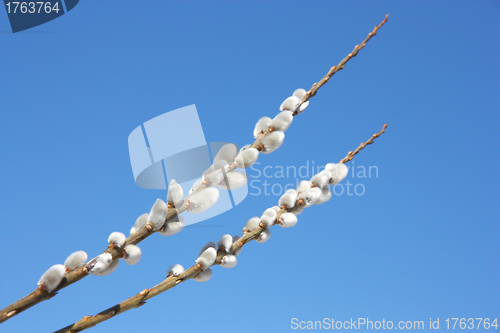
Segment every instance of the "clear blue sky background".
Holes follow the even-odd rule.
[[[371,320],[411,321],[441,318],[441,331],[447,318],[500,318],[498,127],[499,123],[499,61],[499,1],[385,1],[247,2],[81,1],[68,15],[22,33],[11,34],[6,12],[0,13],[0,143],[1,147],[0,208],[1,223],[0,298],[1,309],[32,291],[42,273],[53,264],[62,263],[72,251],[83,250],[93,257],[106,248],[108,235],[115,230],[127,233],[138,215],[148,211],[156,198],[165,198],[165,191],[141,189],[134,183],[126,141],[131,130],[153,117],[190,104],[196,104],[207,141],[231,141],[241,146],[252,142],[253,125],[262,116],[275,116],[282,101],[298,87],[308,88],[351,51],[389,13],[389,21],[346,68],[333,77],[311,101],[309,108],[295,119],[280,150],[259,157],[259,167],[319,165],[338,161],[388,122],[388,132],[354,159],[355,172],[345,179],[364,191],[363,195],[340,194],[327,203],[304,211],[294,229],[273,228],[271,238],[266,244],[251,243],[245,246],[235,269],[213,268],[214,276],[207,284],[188,281],[134,309],[95,327],[90,332],[123,331],[184,332],[291,332],[291,319],[308,320],[367,318]],[[47,332],[57,330],[87,315],[95,314],[163,280],[168,266],[177,262],[187,267],[193,264],[201,245],[226,233],[238,234],[246,220],[278,202],[278,196],[251,195],[236,208],[167,238],[155,234],[140,245],[144,257],[135,267],[122,263],[116,272],[106,277],[90,276],[0,326],[1,332]],[[357,177],[358,169],[376,165],[379,176]],[[288,178],[270,178],[269,184],[296,183],[292,175]],[[250,179],[264,181],[254,169]]]

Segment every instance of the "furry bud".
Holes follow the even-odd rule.
[[[307,92],[303,89],[298,89],[294,91],[293,96],[299,97],[300,102],[304,96],[306,93]],[[302,112],[308,107],[309,103],[309,101],[305,101],[307,102],[301,104],[297,111],[297,113],[301,113]]]
[[[210,247],[209,246],[196,260],[198,267],[199,267],[203,270],[207,270],[211,266],[214,264],[217,254],[216,250],[214,248]]]
[[[130,235],[134,234],[139,230],[147,225],[148,217],[149,216],[148,213],[145,213],[140,216],[137,219],[133,227],[132,227],[130,231]]]
[[[254,230],[259,226],[260,220],[258,217],[251,217],[246,223],[242,229],[242,231],[243,233],[248,232],[250,232]]]
[[[264,227],[269,228],[273,225],[276,219],[277,214],[275,210],[272,208],[268,208],[263,214],[260,219],[260,220],[264,225]]]
[[[212,241],[209,242],[202,247],[199,253],[200,256],[205,250],[209,248],[214,248],[215,250],[216,244]]]
[[[213,164],[216,165],[217,161],[222,160],[226,161],[226,165],[228,161],[232,161],[237,153],[237,149],[235,145],[231,143],[227,143],[221,147],[214,158],[214,160]]]
[[[187,197],[188,201],[188,211],[194,214],[200,213],[208,209],[214,205],[218,201],[219,197],[219,191],[215,187],[210,187],[202,190],[198,192],[194,193]]]
[[[271,124],[271,119],[268,117],[263,117],[259,119],[255,126],[253,136],[254,134],[254,138],[256,138],[261,134],[266,132],[269,128],[270,122]]]
[[[162,227],[165,222],[168,210],[168,206],[167,205],[163,200],[159,199],[158,198],[152,207],[148,217],[148,225],[151,225],[154,231],[158,230]]]
[[[291,213],[283,213],[278,220],[278,223],[281,227],[286,228],[295,226],[295,225],[297,222],[297,218],[295,214]]]
[[[193,278],[196,282],[205,282],[209,280],[212,276],[212,270],[209,268],[201,272]]]
[[[302,213],[306,206],[297,206],[292,212],[293,214],[297,216],[301,214]]]
[[[228,234],[225,234],[218,240],[217,245],[217,250],[223,252],[229,253],[230,250],[232,245],[232,236]]]
[[[326,170],[330,171],[331,175],[329,182],[330,185],[335,185],[342,181],[347,175],[348,171],[348,170],[347,166],[343,163],[337,163],[339,164],[332,163],[328,163],[325,167]]]
[[[311,188],[311,182],[306,180],[302,180],[298,185],[296,189],[296,192],[299,193],[303,192]]]
[[[223,189],[228,190],[233,190],[239,188],[243,186],[247,183],[247,176],[245,172],[241,171],[234,171],[227,174],[226,175],[226,180],[222,181],[219,186]]]
[[[303,112],[308,106],[309,105],[309,101],[305,101],[307,102],[301,104],[297,111],[297,114],[299,114]]]
[[[307,206],[312,204],[319,199],[322,193],[322,189],[316,187],[305,191],[299,194],[298,199],[298,200],[302,206]]]
[[[259,155],[259,151],[255,148],[248,148],[240,151],[234,160],[238,168],[244,169],[249,167],[254,164],[257,160]]]
[[[92,274],[96,276],[103,276],[108,275],[114,272],[117,268],[119,264],[119,259],[116,259],[112,260],[108,267],[103,270],[96,271],[92,271]]]
[[[180,216],[177,216],[171,220],[167,222],[160,228],[159,233],[163,236],[168,236],[173,235],[179,232],[183,229],[185,225],[185,221],[184,217]]]
[[[285,206],[287,208],[285,209],[290,209],[294,207],[298,195],[296,191],[292,189],[288,189],[280,198],[279,201],[279,206],[281,207]]]
[[[39,280],[38,284],[39,288],[48,292],[49,293],[53,292],[56,289],[63,279],[66,270],[64,266],[60,264],[58,264],[51,267],[43,274]]]
[[[285,136],[283,132],[281,131],[274,131],[269,134],[262,139],[261,144],[262,149],[261,152],[265,154],[268,154],[274,151],[280,147],[284,140]]]
[[[66,272],[70,271],[83,266],[85,265],[88,257],[86,252],[84,251],[75,251],[77,252],[73,252],[70,256],[68,256],[64,263],[64,267],[66,268]]]
[[[87,272],[88,272],[94,275],[98,275],[107,269],[110,265],[113,260],[113,259],[110,253],[102,253],[87,263],[86,268]]]
[[[320,189],[327,185],[328,185],[331,175],[330,171],[326,170],[323,170],[319,173],[315,175],[311,178],[311,183]]]
[[[282,111],[271,121],[270,128],[271,126],[274,131],[280,131],[284,132],[288,129],[291,124],[293,120],[293,116],[291,111]]]
[[[295,112],[299,106],[301,101],[297,96],[291,96],[289,97],[283,101],[280,107],[280,111],[284,111],[289,110],[287,111]]]
[[[232,242],[233,244],[238,241],[241,237],[237,235],[236,235],[234,236],[233,237]],[[242,249],[243,248],[240,248],[233,253],[236,256],[238,256],[240,253]]]
[[[183,190],[181,185],[177,183],[173,178],[170,182],[168,189],[167,198],[167,203],[172,206],[174,206],[180,203],[183,199]]]
[[[236,256],[231,254],[227,254],[221,259],[220,266],[226,268],[232,268],[236,266],[237,264],[237,260]]]
[[[272,206],[274,207],[270,207],[274,210],[275,210],[276,214],[277,213],[279,212],[281,208],[278,206]]]
[[[126,239],[126,237],[123,233],[119,232],[114,232],[112,233],[111,233],[108,239],[108,243],[109,243],[111,247],[117,248],[121,248],[124,244]]]
[[[184,271],[184,269],[182,265],[178,264],[174,264],[167,269],[167,277],[173,276],[176,277],[183,273]]]
[[[256,239],[257,242],[260,243],[264,243],[268,241],[270,237],[271,233],[269,229],[265,229]]]
[[[203,180],[203,178],[201,178],[197,180],[192,186],[189,192],[189,194],[192,194],[201,184]]]
[[[123,258],[127,264],[132,265],[133,265],[137,264],[140,260],[142,255],[142,251],[141,250],[138,246],[132,244],[128,244],[130,245],[125,246],[124,251],[125,254]]]
[[[207,169],[203,175],[203,182],[208,186],[216,186],[220,184],[224,179],[224,173],[222,169],[218,168],[210,167],[212,168]]]
[[[315,205],[317,205],[321,204],[330,200],[332,196],[332,193],[329,187],[330,186],[326,186],[322,188],[322,193],[320,197],[317,201],[314,202]]]

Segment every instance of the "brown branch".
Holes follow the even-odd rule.
[[[197,265],[193,265],[177,277],[173,276],[169,276],[163,281],[150,289],[146,289],[122,302],[94,316],[86,316],[72,324],[54,333],[70,333],[79,332],[96,325],[126,311],[144,305],[146,300],[158,295],[176,286],[180,283],[195,277],[202,270]],[[243,236],[232,244],[229,253],[234,253],[249,242],[255,239],[267,228],[260,226],[250,232],[245,232]],[[298,205],[298,200],[292,209],[281,209],[278,213],[274,225],[276,225],[279,217],[285,212],[293,212]],[[228,253],[218,250],[214,265],[219,265],[222,258]],[[383,130],[379,133],[374,135],[368,142],[373,143],[373,140],[384,133],[384,129],[388,125],[384,125]],[[355,154],[351,156],[349,151],[349,162]],[[357,153],[361,150],[358,146]]]
[[[361,44],[355,46],[352,52],[346,57],[337,65],[332,67],[326,75],[318,82],[313,84],[311,88],[303,97],[301,103],[302,104],[309,100],[312,97],[316,95],[318,89],[322,87],[334,74],[343,69],[345,65],[351,58],[355,57],[360,50],[365,47],[366,43],[374,36],[377,34],[378,29],[386,23],[388,18],[388,13],[382,22],[378,25],[374,27],[373,31],[369,33],[367,37],[363,40]]]
[[[38,289],[38,288],[23,298],[0,310],[0,323],[5,321],[33,306],[56,295],[58,291],[80,280],[88,275],[84,266],[67,273],[58,287],[51,293]],[[336,66],[333,66],[327,74],[318,82],[313,84],[310,90],[303,97],[301,104],[307,101],[316,94],[317,90],[325,84],[335,73],[344,68],[344,65],[362,49],[371,38],[376,34],[378,29],[387,21],[388,15],[386,15],[385,19],[369,33],[367,37],[360,45],[356,45],[353,51]],[[125,245],[132,244],[137,244],[156,232],[148,227],[144,227],[126,239]],[[165,223],[169,222],[179,214],[184,213],[189,195],[184,200],[183,205],[178,209],[173,208],[169,209]],[[110,253],[113,259],[122,258],[124,254],[122,249],[108,247],[103,253]],[[260,145],[263,138],[273,132],[269,130],[260,135],[250,146],[256,148],[260,151],[261,149]],[[234,160],[229,163],[228,172],[233,171],[236,167]],[[207,184],[200,184],[195,193],[205,188]],[[360,146],[352,155],[350,158],[364,148]],[[344,158],[341,163],[348,161]],[[372,143],[366,141],[365,145]],[[296,112],[292,115],[296,116],[298,113]]]
[[[371,138],[365,142],[363,142],[353,151],[349,151],[348,154],[338,163],[345,163],[351,161],[356,154],[357,154],[368,145],[372,144],[376,138],[377,138],[382,134],[384,133],[388,125],[386,124],[385,124],[382,129],[379,133],[373,134]]]

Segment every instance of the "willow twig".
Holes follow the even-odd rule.
[[[150,289],[146,289],[122,302],[93,316],[86,316],[72,324],[53,333],[70,333],[79,332],[94,326],[128,310],[139,307],[145,304],[145,301],[166,291],[189,279],[193,278],[203,270],[197,265],[193,265],[178,276],[169,276],[163,281]],[[250,232],[246,232],[242,237],[234,242],[231,247],[229,253],[234,253],[249,242],[256,239],[267,228],[260,226]],[[298,205],[297,204],[292,208],[287,210],[282,208],[278,213],[274,225],[276,225],[279,217],[285,212],[293,212]],[[219,265],[222,259],[227,253],[219,250],[215,261],[214,265]],[[376,138],[383,134],[387,125],[384,125],[383,130],[379,133],[371,137],[367,142],[373,143]],[[349,151],[348,155],[350,162],[355,154],[351,156]],[[355,150],[358,152],[363,148],[359,148]],[[345,163],[342,159],[340,163]]]
[[[66,273],[61,283],[55,290],[50,293],[44,290],[38,288],[23,298],[0,310],[0,323],[4,322],[27,309],[43,301],[54,297],[58,291],[84,278],[89,274],[86,270],[85,266]],[[335,73],[344,68],[344,65],[362,49],[371,38],[376,34],[378,29],[387,21],[388,15],[386,15],[385,19],[377,26],[372,30],[361,44],[355,46],[354,50],[336,66],[333,66],[327,74],[318,82],[313,84],[310,90],[306,93],[302,99],[301,104],[303,104],[316,94],[317,90],[325,84]],[[133,244],[137,244],[156,232],[148,226],[142,228],[127,238],[125,244],[122,248],[107,247],[102,253],[111,253],[113,260],[124,257],[123,249],[126,245]],[[165,223],[171,221],[178,215],[187,210],[188,197],[186,197],[181,207],[177,208],[175,207],[169,208]],[[257,138],[250,146],[261,150],[261,142],[264,137],[270,134],[273,130],[269,130],[257,137]],[[228,172],[232,171],[237,168],[234,160],[228,164]],[[205,188],[207,184],[202,184],[194,191],[197,192]],[[353,156],[362,149],[358,148]],[[297,116],[297,111],[292,115]]]

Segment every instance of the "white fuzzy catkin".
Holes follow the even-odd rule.
[[[265,154],[268,154],[274,151],[280,147],[284,140],[285,136],[285,134],[281,131],[275,131],[264,137],[261,141],[262,148],[261,152]]]
[[[108,238],[108,242],[111,246],[116,248],[120,248],[124,245],[126,238],[126,237],[123,233],[119,232],[112,232]]]
[[[152,207],[148,217],[148,225],[152,226],[154,231],[158,230],[162,227],[165,222],[168,210],[168,206],[167,205],[163,200],[159,199],[158,198]]]
[[[170,236],[175,234],[179,232],[183,229],[185,225],[185,221],[184,217],[180,216],[176,216],[176,217],[169,221],[165,223],[162,227],[158,232],[163,236]]]
[[[270,207],[274,210],[275,210],[276,214],[277,213],[279,212],[281,208],[278,206],[272,206],[274,207]]]
[[[251,217],[246,223],[242,229],[242,231],[243,233],[248,232],[250,232],[254,230],[259,226],[260,220],[258,217]]]
[[[227,161],[232,161],[237,153],[237,149],[235,145],[231,143],[227,143],[221,147],[214,158],[213,164],[216,165],[218,161],[223,160],[226,162],[227,165]]]
[[[297,111],[297,114],[299,114],[303,112],[308,106],[309,105],[309,101],[305,101],[307,102],[301,104]]]
[[[124,251],[125,254],[123,258],[127,264],[132,265],[133,265],[137,264],[140,260],[142,255],[142,251],[141,250],[138,246],[132,244],[128,244],[130,245],[125,246]]]
[[[268,208],[263,214],[260,219],[260,220],[264,225],[266,228],[270,228],[274,223],[276,219],[277,214],[275,210],[272,208]]]
[[[148,218],[149,214],[147,213],[145,213],[140,216],[137,219],[134,225],[131,229],[130,231],[130,235],[134,234],[139,230],[147,225]]]
[[[335,185],[342,181],[347,175],[348,171],[348,170],[347,166],[343,163],[337,163],[339,164],[331,163],[327,163],[325,167],[326,170],[330,171],[331,175],[331,178],[329,182],[330,185]]]
[[[319,199],[322,193],[322,189],[316,187],[305,191],[299,194],[298,199],[300,199],[303,201],[301,205],[306,206],[313,204],[314,204],[315,201]]]
[[[324,186],[329,184],[329,181],[331,177],[331,172],[325,169],[326,170],[323,170],[319,173],[315,175],[311,178],[311,183],[315,185],[315,186],[319,188],[323,188]]]
[[[330,186],[326,186],[322,188],[322,193],[319,199],[314,202],[315,205],[318,205],[326,202],[330,200],[332,196],[332,193],[329,187]]]
[[[189,192],[189,194],[192,194],[201,184],[203,180],[203,178],[201,178],[197,180],[192,186]]]
[[[94,270],[92,273],[97,276],[103,276],[108,275],[114,272],[117,268],[120,262],[118,258],[113,260],[112,261],[107,268],[98,272],[94,272]]]
[[[255,126],[253,134],[254,136],[254,138],[256,138],[261,134],[266,132],[269,128],[269,126],[272,120],[268,117],[263,117],[259,119]]]
[[[293,116],[291,111],[282,111],[271,121],[270,126],[271,127],[276,131],[280,131],[284,132],[288,129],[292,122],[294,117]]]
[[[301,88],[299,88],[294,91],[292,95],[298,97],[301,101],[302,99],[305,95],[306,94],[306,90]]]
[[[236,266],[237,264],[237,259],[235,255],[230,254],[226,254],[221,260],[220,265],[221,267],[226,268],[232,268]]]
[[[182,265],[178,264],[173,264],[175,265],[171,265],[167,270],[167,277],[174,276],[178,276],[184,272],[184,269]]]
[[[51,267],[43,274],[39,280],[38,284],[39,288],[46,291],[50,293],[56,289],[61,282],[63,278],[66,270],[64,266],[65,265],[57,264]]]
[[[300,193],[311,188],[311,182],[306,180],[300,181],[296,189],[297,193]]]
[[[206,270],[214,264],[217,254],[216,250],[214,248],[210,247],[209,246],[196,260],[196,261],[198,265],[202,270]]]
[[[295,112],[299,106],[301,101],[297,96],[291,96],[284,100],[280,106],[280,111],[284,111],[289,110],[287,111]]]
[[[259,155],[259,151],[255,148],[246,148],[248,149],[243,149],[239,152],[234,161],[235,161],[237,167],[241,169],[244,169],[249,167],[254,164],[257,160]]]
[[[289,189],[280,197],[279,202],[279,206],[281,207],[285,206],[288,210],[289,209],[293,208],[296,202],[298,194],[297,193],[294,189]]]
[[[88,263],[86,267],[88,267],[88,272],[94,275],[98,275],[107,269],[110,265],[113,259],[110,253],[102,253],[93,259]]]
[[[285,228],[294,227],[297,222],[297,218],[295,214],[286,212],[288,213],[283,213],[278,220],[278,224],[282,227]]]
[[[301,198],[302,202],[301,205],[304,206],[308,206],[314,204],[321,196],[322,192],[320,188],[314,187],[313,187],[299,194],[299,201]]]
[[[203,175],[203,182],[209,186],[216,186],[220,184],[224,179],[224,173],[222,169],[214,167],[210,167]]]
[[[246,184],[248,179],[246,173],[243,171],[234,171],[227,174],[226,175],[226,180],[222,181],[219,186],[223,189],[228,190],[233,190],[239,188],[240,188]]]
[[[169,184],[167,196],[167,203],[170,205],[174,206],[180,203],[183,199],[183,190],[181,185],[177,183],[174,179],[172,179]]]
[[[232,245],[232,241],[233,237],[231,235],[227,234],[224,234],[218,241],[216,247],[218,251],[229,253],[230,250]]]
[[[193,278],[196,282],[205,282],[209,280],[212,276],[212,271],[209,267],[207,270],[202,271],[197,275]]]
[[[270,237],[271,233],[269,229],[265,229],[256,239],[257,242],[260,243],[264,243],[268,241]]]
[[[199,192],[194,193],[187,197],[188,201],[188,211],[194,214],[200,213],[208,209],[214,205],[218,201],[219,197],[219,193],[218,189],[213,187],[208,188],[204,189]]]
[[[301,101],[303,97],[306,93],[307,92],[303,89],[298,89],[294,91],[293,96],[297,96]],[[297,113],[301,113],[302,112],[308,107],[309,103],[309,101],[304,102],[306,103],[301,104],[297,111]]]
[[[75,252],[74,252],[68,256],[64,263],[64,267],[66,268],[66,271],[70,271],[83,266],[86,264],[88,257],[86,252],[84,251],[77,251]]]
[[[232,242],[234,243],[240,239],[241,237],[237,235],[236,235],[234,236],[233,237]],[[240,248],[236,250],[233,254],[236,256],[238,256],[240,253],[242,249],[243,248]]]
[[[205,250],[209,248],[214,248],[215,250],[216,245],[213,241],[209,241],[211,242],[206,243],[201,249],[199,253],[200,256]]]

